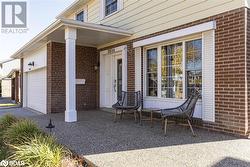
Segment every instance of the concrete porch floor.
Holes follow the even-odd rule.
[[[104,167],[137,167],[158,166],[156,167],[175,166],[179,167],[186,166],[206,166],[221,167],[250,166],[250,140],[235,137],[215,132],[211,132],[204,130],[195,128],[195,132],[197,133],[197,137],[192,137],[190,130],[187,127],[175,125],[169,125],[167,137],[165,138],[161,129],[160,123],[155,124],[154,128],[150,128],[149,122],[144,122],[143,126],[135,124],[132,117],[126,116],[124,120],[113,123],[113,114],[101,111],[84,111],[78,113],[78,122],[74,123],[64,123],[64,113],[44,115],[32,115],[24,116],[30,118],[37,122],[41,128],[47,131],[46,126],[51,118],[56,127],[53,131],[59,142],[71,149],[82,155],[97,166]]]

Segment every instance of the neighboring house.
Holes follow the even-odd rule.
[[[2,77],[0,78],[1,86],[1,97],[10,98],[17,103],[21,102],[20,101],[20,72],[20,60],[16,59],[11,59],[9,60],[8,60],[0,62],[0,74]]]
[[[211,0],[207,1],[199,0],[136,0],[77,0],[58,16],[56,21],[16,52],[11,58],[21,59],[23,79],[23,93],[22,98],[23,106],[37,110],[43,113],[65,112],[65,121],[72,122],[77,121],[77,111],[98,108],[110,108],[122,91],[141,91],[143,95],[143,107],[167,108],[179,105],[189,96],[191,89],[196,87],[202,89],[202,96],[197,105],[194,116],[202,121],[201,125],[205,128],[248,136],[250,127],[250,46],[250,12],[247,0]]]

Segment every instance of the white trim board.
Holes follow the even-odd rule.
[[[194,34],[199,33],[210,30],[216,29],[216,21],[212,21],[208,22],[194,26],[183,29],[168,33],[157,36],[150,38],[138,41],[133,43],[133,46],[134,48],[144,46],[153,44],[158,43],[165,41],[170,40],[177,38]]]

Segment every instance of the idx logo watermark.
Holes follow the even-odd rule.
[[[5,1],[1,3],[1,19],[2,23],[1,28],[2,26],[1,32],[4,33],[8,34],[9,33],[25,33],[28,31],[27,24],[27,2],[23,1],[15,1],[17,2],[11,1]]]

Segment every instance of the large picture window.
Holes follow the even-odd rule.
[[[147,72],[146,76],[147,84],[147,96],[157,96],[158,94],[158,90],[157,92],[158,87],[157,72],[157,48],[153,49],[147,50]]]
[[[152,49],[148,49],[146,52],[146,96],[150,96],[162,98],[170,98],[181,99],[189,97],[192,92],[195,88],[202,89],[202,39],[196,39],[194,40],[186,41],[175,43],[170,45],[166,45]],[[156,55],[160,53],[162,55]],[[159,59],[156,57],[160,56]]]
[[[162,47],[162,52],[161,71],[161,80],[162,78],[161,84],[162,88],[162,92],[161,96],[164,98],[182,98],[183,88],[182,80],[183,76],[183,62],[182,64],[183,56],[183,52],[182,43],[177,43],[179,44],[175,44],[167,46]]]

